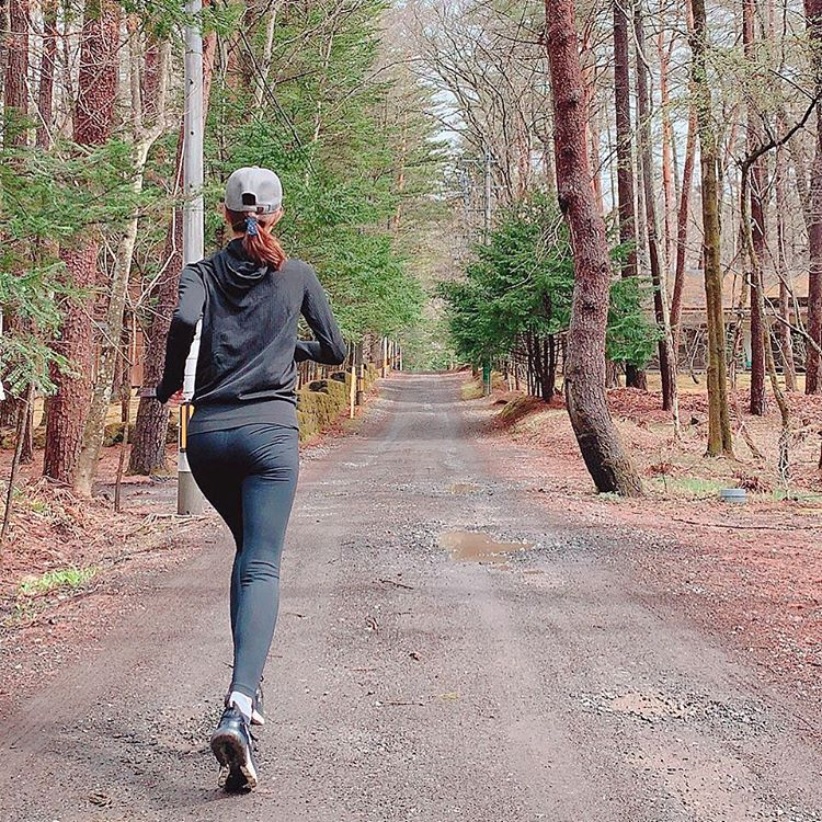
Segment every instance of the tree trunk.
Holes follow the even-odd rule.
[[[674,137],[670,111],[669,77],[671,53],[677,36],[672,35],[667,49],[664,42],[664,31],[659,31],[657,42],[657,49],[660,65],[660,105],[662,117],[662,173],[664,204],[665,261],[662,265],[669,271],[675,257],[676,245],[674,218],[676,198],[674,158],[673,149]]]
[[[587,111],[585,107],[573,0],[545,0],[547,24],[546,37],[554,111],[556,164],[560,207],[569,223],[574,258],[575,282],[569,338],[569,354],[565,372],[566,394],[570,419],[586,466],[598,490],[632,496],[642,495],[642,483],[621,443],[607,407],[605,389],[605,339],[610,279],[610,262],[606,242],[604,219],[595,205],[590,164],[585,140]]]
[[[777,469],[784,489],[787,490],[789,475],[789,447],[791,435],[790,428],[790,410],[778,380],[772,347],[768,344],[764,349],[764,358],[772,389],[780,413],[781,427],[778,443]],[[754,241],[754,227],[755,223],[748,205],[754,198],[749,196],[750,186],[750,178],[753,164],[746,160],[742,167],[741,182],[742,228],[743,250],[748,257],[751,270],[762,273],[762,263],[757,257],[757,248]],[[765,309],[764,290],[761,286],[751,290],[751,302],[759,302],[759,314],[764,317]],[[746,4],[752,0],[745,0]]]
[[[3,99],[5,112],[6,128],[3,133],[3,147],[11,149],[25,147],[27,143],[27,134],[25,123],[27,115],[28,93],[27,85],[29,52],[29,0],[8,0],[8,20],[9,28],[5,43],[7,59],[3,60],[4,76]],[[8,396],[0,404],[0,426],[11,428],[17,425],[25,401],[23,396]],[[3,319],[6,333],[14,334],[21,322],[18,317],[4,313]],[[23,272],[15,266],[13,276],[20,276]]]
[[[767,332],[765,318],[763,314],[764,296],[760,300],[758,292],[764,288],[762,265],[765,252],[765,240],[763,194],[766,183],[765,179],[764,158],[760,157],[751,167],[748,193],[743,190],[742,196],[750,196],[750,237],[754,253],[750,261],[756,266],[751,269],[751,381],[749,410],[752,415],[763,416],[766,410],[765,383],[765,349]],[[743,47],[747,61],[755,61],[755,36],[756,0],[743,0]],[[749,100],[747,116],[747,138],[748,152],[752,153],[763,143],[763,137],[759,113]]]
[[[15,486],[19,468],[23,461],[22,459],[27,426],[34,400],[34,389],[29,385],[18,409],[18,419],[16,429],[16,439],[6,493],[3,519],[0,528],[0,570],[2,570],[2,547],[9,530],[13,505]]]
[[[24,126],[28,111],[29,40],[29,0],[8,0],[9,30],[6,42],[7,58],[5,62],[4,97],[6,115],[13,115],[17,122],[13,122],[10,134],[5,136],[4,143],[6,147],[19,147],[27,145],[27,132]]]
[[[717,142],[713,124],[712,97],[706,70],[707,24],[704,0],[690,0],[694,24],[690,37],[692,52],[692,81],[697,118],[702,178],[703,248],[708,344],[708,365],[707,369],[709,426],[707,452],[710,456],[733,455],[728,399],[724,320],[720,250],[720,231],[717,171],[718,155]]]
[[[614,0],[613,8],[614,24],[613,36],[614,44],[614,77],[616,126],[617,186],[620,245],[630,246],[622,270],[622,277],[637,276],[637,240],[634,189],[634,165],[632,155],[630,104],[630,82],[628,36],[628,20],[625,9],[630,6],[629,0]],[[647,378],[644,370],[626,362],[626,386],[646,390]]]
[[[654,294],[655,315],[658,328],[663,332],[658,344],[659,359],[662,388],[662,406],[664,410],[671,411],[677,436],[679,432],[678,400],[675,373],[675,359],[669,313],[667,279],[660,251],[657,214],[653,183],[650,95],[648,73],[644,46],[645,42],[642,0],[635,0],[634,32],[637,49],[637,85],[638,119],[637,135],[647,228],[649,257]]]
[[[143,385],[154,389],[161,379],[164,365],[165,343],[177,297],[177,292],[182,266],[182,213],[178,207],[172,211],[172,221],[168,228],[165,249],[166,268],[154,289],[155,301],[152,305],[152,312],[145,334],[145,357],[143,373]],[[134,437],[129,462],[129,473],[145,475],[166,475],[169,470],[166,459],[166,445],[169,417],[168,410],[153,399],[141,396],[136,417]],[[182,131],[178,147],[178,168],[181,167]]]
[[[145,333],[146,347],[144,366],[144,385],[152,389],[160,382],[164,365],[165,345],[176,300],[182,265],[182,211],[178,207],[173,212],[166,239],[165,256],[167,263],[161,278],[155,286],[153,310]],[[128,473],[143,475],[167,474],[166,446],[169,418],[169,411],[152,398],[141,398],[139,402],[133,442],[129,460]],[[204,37],[203,50],[204,116],[207,116],[211,80],[217,41],[214,32]],[[178,141],[175,174],[174,196],[178,198],[181,191],[183,128],[181,124]]]
[[[254,104],[255,109],[261,109],[263,102],[267,80],[272,61],[274,37],[276,29],[277,16],[282,4],[282,0],[273,0],[268,7],[262,59],[255,77]]]
[[[60,339],[54,343],[55,350],[69,360],[74,373],[52,373],[57,389],[49,404],[43,474],[47,477],[71,485],[73,481],[89,404],[94,357],[94,331],[87,306],[74,301],[66,305]],[[108,140],[112,127],[118,75],[119,21],[119,7],[109,0],[87,0],[82,31],[78,83],[78,97],[74,117],[74,140],[81,146],[101,146]],[[94,227],[89,227],[79,247],[61,249],[61,258],[66,266],[66,276],[76,290],[90,290],[95,284],[99,238]]]
[[[118,247],[104,324],[104,337],[99,358],[99,362],[83,439],[73,482],[75,492],[84,497],[90,497],[103,440],[106,418],[110,403],[117,360],[120,356],[119,343],[121,338],[130,271],[137,234],[139,215],[133,216],[125,234]],[[142,190],[145,161],[152,139],[135,149],[136,178],[133,184],[134,194],[139,195]]]
[[[57,25],[57,0],[47,0],[43,7],[43,21],[44,27],[43,50],[40,71],[40,78],[38,92],[38,122],[36,134],[36,144],[38,148],[49,149],[52,143],[54,85],[58,34]]]
[[[818,345],[822,344],[822,102],[817,102],[816,142],[815,153],[812,165],[810,188],[810,219],[808,229],[809,275],[808,312],[807,330],[810,336]],[[822,0],[805,0],[804,4],[810,38],[813,48],[811,58],[814,76],[816,95],[822,94]],[[822,393],[822,364],[817,348],[809,344],[806,356],[806,394]]]
[[[548,338],[548,348],[549,364],[548,383],[550,387],[550,392],[549,401],[556,393],[556,381],[558,358],[558,354],[555,335],[551,334]]]
[[[553,350],[553,335],[549,335],[540,341],[541,349],[541,357],[540,392],[542,400],[547,403],[553,398],[555,391],[555,366]]]
[[[72,485],[81,443],[91,390],[91,379],[94,355],[94,338],[93,325],[89,316],[75,305],[66,307],[59,340],[52,343],[55,352],[69,360],[73,369],[73,373],[61,373],[54,365],[50,369],[51,380],[58,386],[57,392],[47,400],[47,420],[43,475],[66,485]],[[95,283],[98,248],[97,242],[86,243],[80,249],[63,249],[60,255],[74,288],[89,291]]]
[[[681,344],[681,327],[682,301],[684,291],[690,200],[695,162],[698,123],[692,94],[691,93],[686,143],[681,185],[679,193],[679,205],[677,214],[676,255],[673,290],[671,301],[671,310],[672,344],[676,362],[679,363]],[[693,15],[690,3],[685,3],[686,32],[691,36],[693,31]],[[693,92],[693,78],[691,74],[689,91]]]
[[[786,187],[787,173],[785,152],[784,148],[778,148],[777,153],[774,185],[776,201],[777,259],[776,264],[779,281],[779,309],[782,322],[777,323],[777,330],[781,353],[786,391],[793,392],[797,390],[796,372],[790,323],[791,313],[791,300],[793,289],[787,259],[786,216],[788,212],[788,200]]]
[[[96,378],[74,481],[74,490],[81,496],[90,497],[105,430],[105,423],[114,384],[117,364],[120,359],[120,347],[131,266],[137,235],[140,212],[136,209],[118,246],[112,280],[110,284],[104,322],[104,332]],[[132,190],[137,200],[142,192],[147,158],[151,147],[162,132],[170,51],[170,44],[164,43],[160,48],[158,71],[159,77],[153,102],[155,108],[152,114],[158,120],[150,130],[144,131],[142,124],[142,106],[140,98],[139,54],[131,53],[132,80],[131,85],[135,135],[133,150],[134,177],[132,183]],[[135,53],[137,40],[133,35],[130,42]]]
[[[671,321],[674,353],[678,363],[679,358],[681,331],[682,302],[684,289],[691,188],[693,184],[693,176],[695,165],[697,130],[696,108],[692,105],[689,112],[688,129],[678,212],[677,216],[676,259],[673,293],[671,303]]]

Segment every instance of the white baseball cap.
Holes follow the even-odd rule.
[[[224,201],[227,208],[232,211],[237,212],[261,214],[270,214],[278,210],[282,203],[282,186],[278,177],[274,172],[264,168],[255,166],[240,168],[234,171],[227,180],[226,184]]]

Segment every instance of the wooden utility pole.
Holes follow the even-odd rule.
[[[204,252],[204,204],[202,191],[204,179],[203,148],[204,126],[203,111],[204,105],[203,82],[203,44],[201,28],[202,0],[187,0],[186,7],[188,22],[185,29],[185,105],[183,159],[183,172],[185,199],[183,214],[183,265],[202,260]],[[186,400],[180,409],[180,447],[178,457],[178,493],[177,502],[178,514],[201,514],[204,506],[203,497],[193,478],[185,451],[185,434],[191,411],[190,401],[194,391],[194,383],[200,338],[199,326],[186,361],[183,392]]]

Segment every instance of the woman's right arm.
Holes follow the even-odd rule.
[[[179,288],[178,303],[173,315],[166,344],[166,356],[163,376],[156,390],[156,397],[162,403],[166,403],[170,397],[179,391],[183,385],[185,365],[196,331],[197,323],[202,315],[205,302],[205,287],[198,271],[194,266],[187,266],[182,270]]]
[[[327,365],[338,365],[344,362],[347,354],[347,346],[331,310],[326,294],[313,269],[309,269],[307,277],[301,311],[316,338],[316,341],[298,341],[295,350],[295,360],[299,362],[308,359]]]

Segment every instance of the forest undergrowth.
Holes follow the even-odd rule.
[[[822,667],[822,553],[818,549],[822,527],[822,473],[819,468],[822,397],[789,394],[792,419],[790,480],[787,489],[781,486],[776,464],[780,426],[779,412],[771,397],[764,417],[753,417],[744,411],[747,393],[741,389],[732,395],[735,436],[735,459],[705,456],[706,396],[696,385],[680,393],[682,437],[676,442],[669,414],[660,410],[660,394],[624,388],[608,392],[609,409],[644,481],[645,497],[628,499],[596,492],[584,467],[561,396],[549,403],[499,388],[489,397],[469,400],[480,425],[480,439],[497,474],[520,485],[571,525],[607,536],[611,560],[626,563],[638,571],[638,595],[653,608],[677,608],[742,654],[751,656],[759,665],[764,679],[787,687],[799,699],[822,703],[819,674]],[[745,505],[720,501],[719,489],[740,486],[748,491]],[[741,424],[762,458],[754,457],[739,432]],[[472,396],[470,383],[463,395]]]

